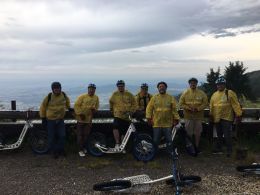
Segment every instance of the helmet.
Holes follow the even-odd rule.
[[[188,81],[188,83],[191,83],[193,81],[197,83],[198,83],[198,80],[197,79],[193,77],[194,78],[190,78]]]
[[[142,83],[141,86],[141,88],[146,89],[148,89],[148,84],[146,83]]]
[[[91,82],[88,86],[88,88],[92,88],[96,89],[96,85],[92,83]]]
[[[61,89],[61,85],[60,82],[53,82],[51,85],[52,90],[55,89],[59,88],[60,89]]]
[[[125,82],[122,80],[118,80],[116,84],[117,86],[121,85],[125,85]]]
[[[158,88],[160,84],[164,84],[167,89],[167,83],[163,81],[159,81],[161,82],[158,82],[157,87]]]
[[[220,76],[216,81],[215,83],[218,84],[225,84],[226,83],[226,79],[222,76]]]

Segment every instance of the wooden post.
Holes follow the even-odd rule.
[[[17,101],[13,100],[11,102],[11,110],[14,111],[16,110],[16,102]],[[12,119],[13,122],[16,122],[16,119]]]

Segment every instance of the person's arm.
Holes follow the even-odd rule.
[[[191,110],[191,108],[186,104],[185,99],[185,94],[187,93],[183,92],[179,100],[179,107],[184,109],[185,110]]]
[[[81,107],[83,100],[83,96],[79,96],[76,100],[74,106],[74,108],[75,114],[80,115],[80,114],[84,114],[84,113]]]
[[[132,113],[136,112],[136,111],[138,108],[136,100],[134,95],[131,95],[131,111]]]
[[[180,119],[180,117],[177,110],[177,102],[175,98],[173,96],[172,98],[172,103],[171,101],[172,107],[172,111],[173,119],[174,123],[178,122]]]
[[[202,97],[203,95],[202,100],[202,104],[196,109],[199,111],[201,111],[205,109],[208,105],[208,100],[207,96],[203,91],[202,93]]]
[[[47,107],[48,105],[47,106],[48,100],[48,96],[46,96],[43,100],[40,107],[40,113],[39,111],[40,118],[46,118]]]
[[[242,110],[238,100],[237,96],[233,91],[229,90],[228,90],[230,101],[232,108],[235,113],[236,117],[241,117],[242,115]]]
[[[154,105],[154,95],[149,102],[146,109],[146,116],[148,124],[152,126],[153,124],[152,120]]]

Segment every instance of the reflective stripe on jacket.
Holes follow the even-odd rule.
[[[174,119],[178,119],[180,118],[176,107],[176,101],[174,97],[168,94],[155,94],[151,99],[147,107],[146,112],[146,118],[154,120],[153,121],[153,127],[170,127],[173,125],[173,121]]]
[[[125,120],[129,120],[129,117],[127,112],[131,112],[131,113],[135,112],[137,108],[136,101],[134,95],[129,92],[126,90],[123,92],[115,91],[110,98],[109,102],[110,104],[110,109],[113,113],[114,117],[120,118]]]
[[[50,100],[48,102],[48,95],[45,97],[40,107],[40,117],[42,118],[46,118],[50,120],[54,120],[63,119],[65,115],[66,110],[70,107],[70,102],[69,98],[62,93],[58,94],[60,95],[54,95],[52,92]]]
[[[180,98],[179,103],[180,108],[183,108],[184,116],[185,119],[191,119],[202,120],[204,117],[204,110],[207,106],[208,104],[208,100],[207,96],[202,90],[198,89],[193,90],[189,88],[185,91],[183,93]],[[198,112],[192,112],[188,110],[190,108],[194,108],[198,110]]]
[[[99,99],[97,95],[90,96],[89,94],[81,94],[77,99],[74,105],[74,108],[76,116],[77,121],[84,123],[91,123],[93,115],[92,110],[97,110],[99,107]],[[79,115],[84,115],[86,119],[82,120]]]
[[[232,90],[228,90],[228,98],[226,92],[226,88],[224,91],[216,91],[212,96],[210,102],[210,115],[212,115],[214,123],[215,122],[219,122],[221,118],[222,119],[230,121],[233,121],[234,119],[234,112],[236,116],[241,116],[242,114],[242,110],[237,98],[236,94]]]

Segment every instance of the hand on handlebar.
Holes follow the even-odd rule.
[[[45,130],[47,127],[47,118],[42,118],[42,126]]]
[[[147,122],[149,126],[153,126],[153,121],[150,117],[149,119],[148,117]]]
[[[86,116],[84,114],[80,114],[79,116],[81,120],[85,120]]]

